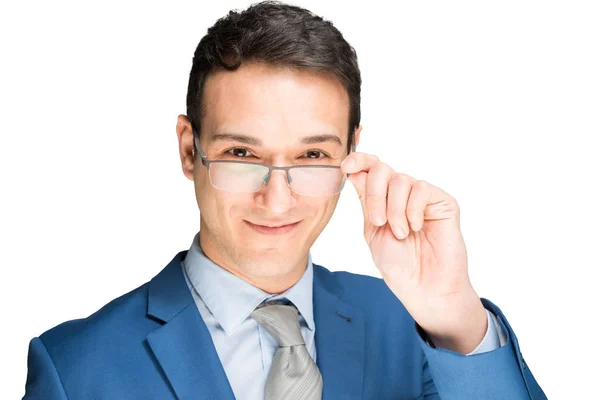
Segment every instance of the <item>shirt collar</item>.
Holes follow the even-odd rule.
[[[260,304],[265,300],[277,300],[285,297],[294,304],[306,322],[309,329],[314,331],[313,304],[313,269],[312,258],[309,251],[307,266],[300,280],[282,294],[270,294],[256,287],[218,265],[206,256],[200,246],[199,237],[200,231],[195,236],[183,264],[189,279],[191,283],[212,314],[228,335],[232,334],[251,313]]]

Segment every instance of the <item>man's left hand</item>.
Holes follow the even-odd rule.
[[[349,178],[359,195],[364,217],[364,237],[370,249],[374,261],[387,285],[402,303],[417,323],[425,330],[436,346],[466,354],[474,350],[483,339],[487,329],[487,315],[479,297],[472,286],[468,276],[466,247],[460,229],[458,202],[443,190],[426,182],[401,173],[397,173],[388,165],[380,161],[376,156],[359,152],[353,152],[342,162],[342,172],[350,174]]]

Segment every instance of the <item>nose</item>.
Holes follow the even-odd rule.
[[[280,170],[272,170],[269,180],[263,188],[258,192],[262,198],[264,208],[274,214],[281,214],[286,212],[294,206],[295,198],[294,200],[293,192],[288,185],[286,171]]]

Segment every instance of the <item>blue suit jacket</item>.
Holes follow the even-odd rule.
[[[218,399],[233,400],[234,396],[208,330],[201,317],[184,279],[180,263],[188,251],[182,251],[151,281],[111,302],[87,318],[66,322],[31,340],[29,348],[27,381],[25,399]],[[499,322],[509,334],[508,344],[496,350],[467,357],[454,352],[429,347],[418,332],[414,320],[381,279],[344,272],[332,272],[314,263],[314,315],[316,330],[317,363],[324,380],[323,400],[394,399],[547,399],[522,358],[516,337],[500,310],[488,300],[482,299],[484,306],[497,315]]]

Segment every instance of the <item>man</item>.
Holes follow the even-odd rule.
[[[117,299],[85,319],[63,323],[30,342],[25,399],[505,399],[546,399],[522,357],[515,334],[500,309],[487,299],[480,299],[469,282],[465,244],[460,231],[458,203],[440,188],[396,171],[373,155],[355,151],[360,139],[360,77],[356,54],[333,25],[301,8],[265,1],[240,13],[232,12],[209,29],[195,52],[188,88],[187,115],[179,115],[176,128],[183,173],[193,182],[201,215],[200,228],[189,250],[181,252],[151,281]],[[351,182],[361,199],[365,239],[383,279],[329,270],[312,262],[309,250],[332,215],[346,180]]]

